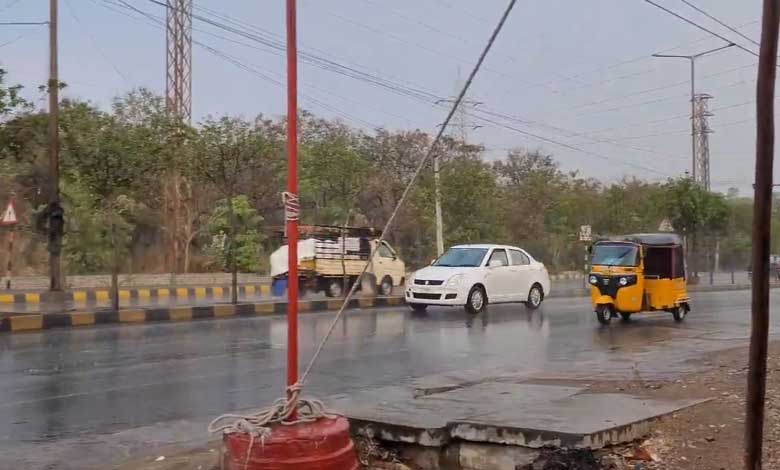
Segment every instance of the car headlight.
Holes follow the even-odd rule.
[[[597,284],[598,283],[598,279],[596,276],[592,275],[589,278],[589,283],[593,285]]]
[[[619,285],[621,286],[625,286],[628,284],[629,280],[627,277],[623,277],[619,278]]]
[[[463,279],[463,275],[461,274],[456,274],[449,279],[447,283],[447,287],[454,288],[459,287]]]

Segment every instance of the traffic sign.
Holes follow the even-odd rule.
[[[592,229],[591,225],[582,225],[580,228],[579,236],[579,240],[582,241],[592,241]]]
[[[10,201],[7,206],[3,214],[3,216],[0,220],[0,225],[4,225],[6,226],[10,225],[14,225],[18,223],[18,219],[16,213],[15,206],[13,202],[14,201]]]
[[[664,218],[666,219],[663,219],[659,226],[658,230],[661,232],[674,232],[674,230],[673,226],[668,218]]]

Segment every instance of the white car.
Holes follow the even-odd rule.
[[[494,304],[505,303],[525,303],[529,309],[538,308],[546,295],[550,293],[550,279],[546,267],[524,250],[513,246],[495,245],[459,245],[451,248],[441,257],[429,266],[418,271],[408,280],[405,295],[406,301],[411,308],[417,311],[425,310],[429,305],[448,306],[464,306],[470,313],[478,313],[485,309],[488,303]]]

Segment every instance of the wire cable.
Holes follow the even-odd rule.
[[[118,76],[124,81],[125,85],[130,86],[131,84],[128,78],[108,56],[90,31],[87,25],[82,22],[78,16],[70,0],[64,0],[66,6],[71,16],[79,26],[79,30],[86,35],[94,47],[99,53],[106,63],[110,65]]]
[[[645,2],[695,27],[703,31],[728,43],[732,43],[734,42],[725,37],[671,10],[651,0],[642,0]],[[759,54],[739,44],[734,43],[736,47],[756,57],[760,56]]]
[[[377,243],[364,267],[360,277],[367,271],[373,257],[391,229],[413,186],[429,159],[438,151],[438,147],[446,129],[469,89],[494,43],[499,33],[502,29],[517,0],[510,0],[498,24],[493,31],[487,44],[480,55],[478,60],[448,113],[426,154],[420,161],[410,181],[404,190],[393,212],[384,227]],[[355,293],[359,284],[354,282],[351,288],[325,335],[319,344],[299,381],[299,386],[303,386],[332,334]]]
[[[691,2],[687,0],[679,0],[691,8],[698,12],[734,33],[746,40],[757,46],[761,46],[758,42],[744,34],[736,28],[731,26],[710,14],[705,11]]]

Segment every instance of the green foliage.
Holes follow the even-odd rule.
[[[361,184],[366,179],[369,168],[369,163],[359,147],[360,135],[344,125],[304,115],[302,122],[302,132],[300,189],[303,204],[312,208],[304,221],[332,225],[341,225],[355,209],[358,195],[362,189]]]
[[[73,274],[98,274],[108,272],[112,266],[114,248],[110,231],[111,223],[114,223],[114,237],[116,248],[122,256],[128,255],[133,235],[137,225],[138,214],[143,213],[146,208],[141,204],[122,195],[113,200],[113,208],[109,212],[84,185],[75,182],[64,186],[63,199],[68,208],[67,227],[63,246],[65,263],[67,272]]]
[[[662,210],[671,221],[676,230],[687,235],[704,235],[716,237],[724,232],[728,224],[729,208],[723,196],[718,194],[707,191],[690,178],[681,178],[674,180],[670,180],[663,188],[663,199],[661,203]]]
[[[4,69],[0,68],[0,120],[20,109],[28,106],[28,103],[21,97],[20,92],[23,86],[19,85],[15,85],[9,86],[4,84],[7,72]]]
[[[181,201],[178,239],[196,266],[219,270],[234,267],[241,271],[261,271],[277,240],[270,234],[284,223],[281,195],[286,185],[286,123],[284,119],[215,117],[191,127],[182,125],[166,113],[164,99],[145,89],[136,89],[116,99],[108,110],[81,101],[63,100],[61,107],[61,182],[67,222],[65,257],[69,272],[105,272],[112,265],[112,246],[116,247],[125,267],[144,266],[142,259],[154,258],[151,269],[159,269],[171,235],[171,196],[180,190]],[[731,191],[727,197],[707,192],[683,177],[661,185],[632,178],[608,185],[561,169],[552,155],[518,148],[488,164],[483,148],[446,137],[438,148],[445,243],[502,242],[523,246],[554,270],[582,269],[582,244],[576,239],[580,225],[591,225],[596,236],[656,230],[666,217],[681,234],[692,235],[710,251],[719,242],[723,266],[744,267],[749,261],[752,202]],[[336,120],[322,119],[302,111],[300,120],[299,171],[303,222],[383,227],[429,147],[433,136],[419,130],[360,132]],[[19,87],[3,85],[4,72],[0,71],[0,186],[13,188],[26,208],[45,205],[48,180],[47,135],[48,114],[28,108],[19,96]],[[435,253],[433,173],[428,165],[399,215],[388,238],[411,268],[428,263]],[[185,183],[171,184],[173,174]]]
[[[242,272],[257,272],[261,265],[261,249],[264,238],[262,231],[263,219],[251,205],[248,198],[243,194],[233,198],[233,212],[235,219],[236,234],[233,248],[238,269]],[[211,256],[218,262],[220,267],[224,269],[230,269],[230,253],[231,247],[228,235],[231,229],[229,208],[227,199],[220,199],[208,221],[208,231],[209,237],[208,250]]]

